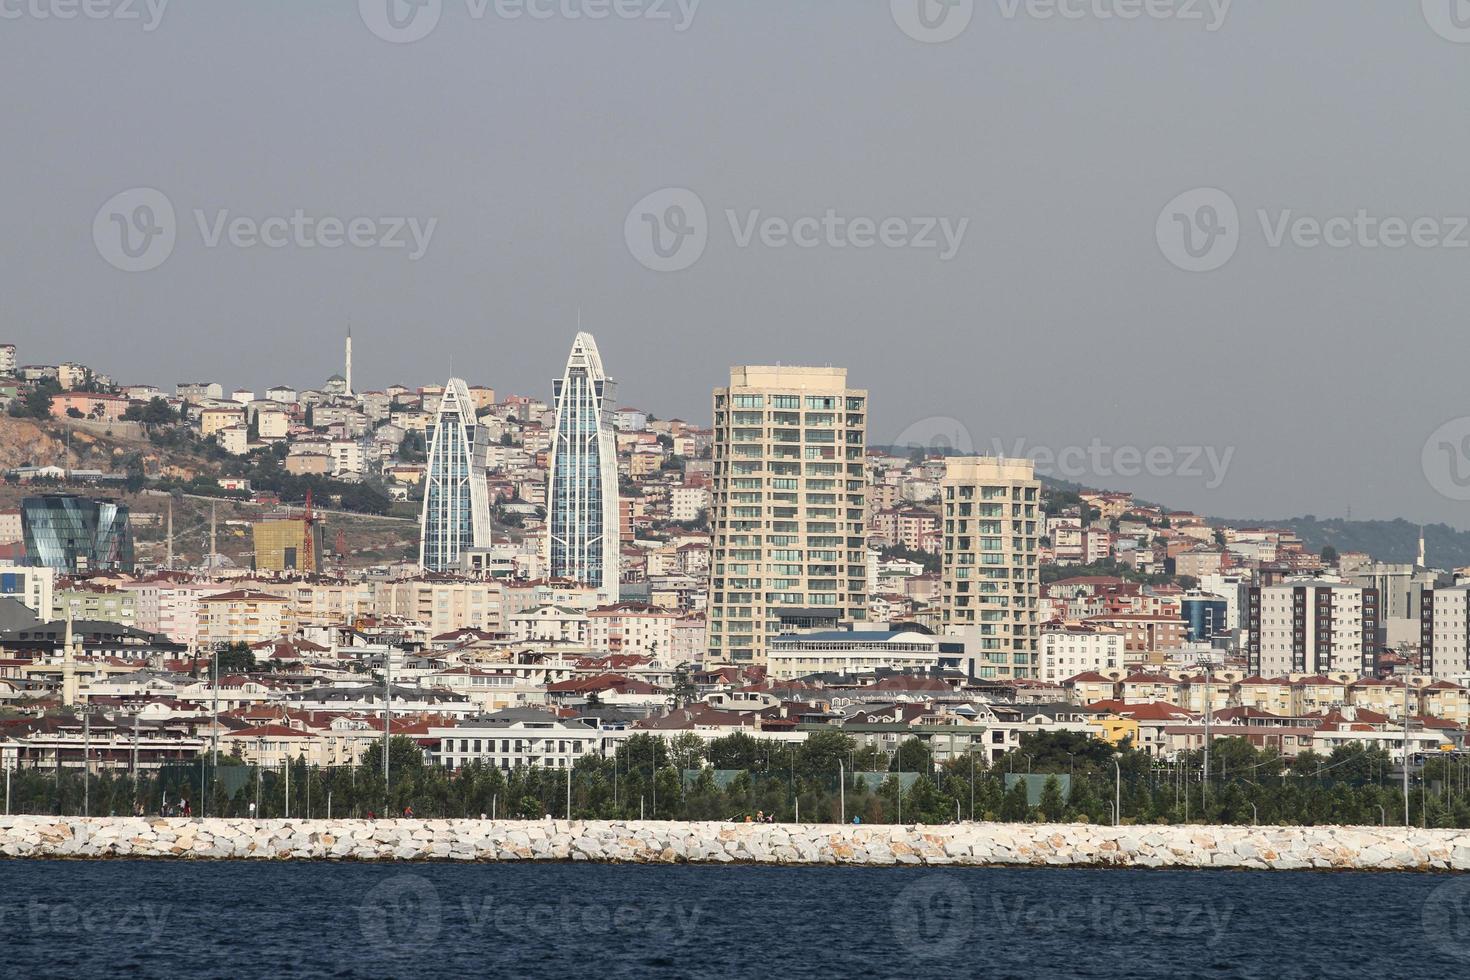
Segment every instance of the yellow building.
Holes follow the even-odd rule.
[[[296,628],[296,618],[290,601],[282,597],[249,590],[241,590],[200,597],[199,603],[199,643],[204,650],[226,643],[242,643],[253,645],[292,636]]]
[[[283,572],[287,571],[320,572],[324,540],[323,526],[318,521],[311,529],[313,552],[309,569],[306,560],[308,525],[302,518],[285,518],[258,521],[252,527],[254,550],[254,566],[257,571]]]

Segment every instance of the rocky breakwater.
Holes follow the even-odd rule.
[[[583,861],[643,863],[735,863],[800,865],[1043,866],[1093,867],[1470,871],[1470,831],[1359,827],[1252,827],[971,824],[944,826],[811,825],[588,821],[381,820],[261,820],[0,816],[0,857],[401,861]]]

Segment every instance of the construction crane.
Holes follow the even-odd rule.
[[[314,532],[313,526],[317,519],[313,517],[312,498],[312,491],[309,486],[306,491],[303,516],[304,544],[304,552],[302,566],[304,572],[311,573],[316,571],[315,558]]]

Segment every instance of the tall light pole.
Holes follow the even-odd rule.
[[[1113,762],[1115,769],[1115,789],[1114,826],[1119,826],[1121,818],[1121,770],[1118,758],[1114,756],[1111,761]]]
[[[840,823],[846,824],[845,813],[845,772],[843,764],[839,759],[839,783],[840,805]]]
[[[390,797],[390,741],[391,719],[391,645],[384,648],[384,726],[383,749],[383,773],[385,785],[385,814]]]
[[[1410,786],[1409,771],[1410,759],[1409,736],[1409,675],[1408,668],[1404,668],[1402,676],[1404,687],[1403,750],[1402,766],[1403,772],[1403,785],[1405,828],[1407,832],[1411,825],[1410,808]]]

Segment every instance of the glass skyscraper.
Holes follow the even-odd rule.
[[[28,564],[48,567],[70,574],[92,571],[134,571],[134,549],[127,506],[115,502],[57,494],[23,499],[21,507],[23,541]]]
[[[599,588],[610,601],[617,598],[619,575],[619,496],[615,438],[612,427],[615,383],[606,377],[595,339],[588,333],[577,334],[563,377],[554,383],[555,423],[547,497],[548,511],[547,559],[550,575]]]
[[[464,550],[490,546],[491,536],[488,491],[483,456],[485,448],[467,386],[463,380],[455,378],[447,382],[429,438],[421,528],[420,566],[427,571],[438,572],[458,571]]]

